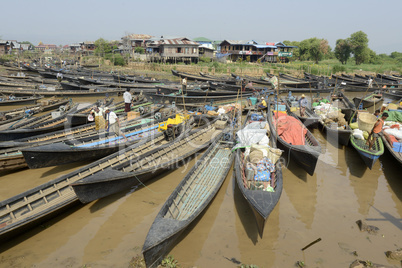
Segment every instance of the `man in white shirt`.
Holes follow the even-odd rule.
[[[120,128],[120,126],[121,128],[119,119],[116,114],[107,107],[105,108],[106,118],[106,128],[110,134],[111,131],[112,132],[119,136],[123,136],[126,141],[127,141],[127,139],[125,135],[121,132]]]
[[[132,110],[131,109],[132,96],[130,92],[130,90],[128,87],[123,95],[123,97],[125,105],[125,111],[126,113]]]

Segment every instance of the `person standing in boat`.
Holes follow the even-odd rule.
[[[388,113],[384,112],[381,117],[381,118],[378,119],[374,125],[368,137],[367,142],[369,146],[369,150],[371,150],[371,149],[374,144],[376,140],[376,139],[380,137],[379,135],[382,130],[384,125],[384,121],[389,117]]]
[[[308,104],[308,103],[307,99],[306,99],[304,94],[303,93],[299,101],[300,112],[300,116],[303,117],[305,116],[305,111]]]
[[[63,74],[60,72],[58,72],[56,76],[59,83],[60,82],[61,82],[63,78]]]
[[[185,76],[182,80],[182,93],[185,94],[186,92],[187,84],[187,80]]]
[[[131,111],[132,96],[130,92],[130,90],[128,87],[123,95],[123,97],[125,105],[125,110],[123,110],[127,113]]]
[[[106,118],[106,128],[110,134],[110,132],[112,132],[119,136],[123,136],[126,142],[127,140],[127,139],[120,129],[121,127],[119,119],[117,115],[107,107],[105,108]]]
[[[97,106],[91,111],[91,113],[95,121],[95,130],[97,131],[105,129],[105,125],[104,112],[102,108]]]

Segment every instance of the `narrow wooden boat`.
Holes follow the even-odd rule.
[[[151,123],[140,124],[136,123],[121,129],[127,138],[127,140],[115,133],[108,133],[105,135],[97,135],[80,139],[68,140],[62,142],[22,149],[21,151],[29,168],[32,169],[66,164],[80,161],[95,160],[99,159],[116,152],[133,144],[151,135],[155,135],[158,129],[159,123],[163,120],[158,120]]]
[[[402,98],[402,91],[398,90],[391,90],[391,89],[387,92],[382,92],[383,96],[386,98],[394,100],[401,100]]]
[[[42,98],[43,98],[43,96],[37,95],[21,97],[13,97],[10,99],[6,96],[2,95],[4,96],[0,96],[0,106],[20,105],[29,104],[33,104],[35,103]]]
[[[372,148],[372,150],[369,150],[369,146],[366,144],[366,140],[364,140],[356,139],[352,134],[350,137],[350,142],[353,148],[355,148],[369,169],[372,169],[373,166],[378,159],[384,152],[384,147],[383,142],[381,137],[377,138]]]
[[[349,122],[352,117],[353,116],[354,116],[356,111],[356,107],[342,91],[336,91],[330,95],[328,99],[330,102],[334,107],[338,107],[345,116],[345,120]]]
[[[183,72],[175,71],[177,70],[172,69],[171,71],[174,76],[177,76],[183,78],[187,78],[187,80],[196,81],[201,81],[206,82],[210,81],[215,82],[220,82],[230,84],[236,84],[236,80],[234,79],[215,79],[213,78],[200,76]]]
[[[326,135],[327,139],[331,139],[338,142],[341,145],[346,146],[349,144],[350,138],[353,132],[349,125],[348,124],[343,128],[339,128],[339,127],[326,124],[321,120],[320,119],[320,124],[322,129]]]
[[[146,95],[147,100],[152,101],[155,103],[162,103],[162,104],[167,102],[170,103],[175,102],[176,104],[195,103],[204,103],[208,104],[213,103],[217,103],[223,101],[234,100],[238,98],[237,95],[214,96],[194,96],[172,95],[174,96],[168,95],[164,95],[149,93],[144,93],[145,97]],[[243,98],[250,97],[254,95],[251,93],[246,94],[242,94]]]
[[[0,240],[4,241],[26,230],[31,227],[36,225],[74,205],[79,204],[78,199],[73,189],[70,184],[103,170],[104,168],[118,165],[124,158],[121,154],[131,155],[131,153],[138,145],[133,145],[130,151],[131,146],[121,152],[117,152],[111,155],[74,171],[8,199],[0,202]],[[141,145],[143,150],[151,150],[155,143],[164,139],[162,133],[153,137],[149,137],[142,140]]]
[[[121,95],[127,89],[123,88],[113,89],[108,88],[102,89],[78,90],[58,90],[53,87],[50,87],[46,89],[6,89],[4,88],[0,89],[0,93],[7,94],[13,94],[16,96],[24,96],[28,95],[37,94],[43,96],[50,96],[50,97],[54,96],[65,97],[65,96],[72,97],[77,97],[86,96],[84,97],[93,96],[103,96],[107,95],[110,96],[117,95]],[[155,89],[149,89],[153,92],[155,92]]]
[[[51,98],[49,99],[41,99],[41,100],[37,102],[37,104],[14,109],[0,112],[0,125],[2,125],[15,121],[24,117],[25,116],[30,116],[37,113],[49,111],[58,108],[59,106],[67,104],[69,100],[65,99],[59,99]]]
[[[274,168],[274,169],[270,175],[270,181],[257,181],[254,176],[249,176],[247,160],[246,160],[244,148],[238,148],[236,152],[235,163],[235,176],[237,184],[242,194],[249,205],[255,217],[258,230],[260,237],[262,238],[266,221],[272,211],[280,199],[283,187],[283,180],[281,167],[278,162],[273,163],[274,159],[267,158]],[[261,127],[262,129],[267,122],[265,116],[261,113],[256,113],[261,119],[256,121],[252,120],[252,112],[249,112],[244,125],[244,130],[251,123],[258,122],[262,123]],[[272,149],[276,149],[276,143],[275,138],[271,133],[269,140],[269,145]],[[266,171],[267,166],[265,166],[261,171]],[[249,147],[251,144],[245,145]],[[265,131],[264,136],[267,135]]]
[[[382,106],[384,100],[382,94],[374,93],[370,93],[362,97],[357,97],[353,98],[353,101],[356,107],[360,109],[366,109],[370,112],[373,113],[378,109],[380,110]]]
[[[214,124],[210,124],[187,135],[186,131],[172,142],[166,143],[163,137],[159,139],[154,139],[154,146],[145,146],[141,143],[135,144],[126,150],[120,151],[118,157],[120,160],[118,165],[112,165],[113,161],[105,163],[102,169],[92,175],[72,184],[74,190],[81,202],[86,203],[121,191],[145,182],[160,173],[166,170],[178,167],[179,163],[184,161],[199,151],[207,147],[222,130],[217,130]]]
[[[303,125],[301,121],[294,117],[298,122],[294,122],[295,125],[302,129],[302,132],[298,134],[304,137],[300,137],[304,144],[297,145],[291,144],[284,140],[281,136],[277,134],[276,125],[277,127],[277,121],[281,120],[277,112],[275,116],[274,114],[275,108],[274,104],[270,101],[268,108],[267,118],[269,123],[272,135],[277,138],[278,142],[278,147],[285,151],[285,155],[290,155],[288,161],[293,160],[306,171],[309,175],[313,175],[314,173],[318,158],[321,153],[321,147],[319,143],[308,129]],[[294,120],[292,119],[288,117],[288,119]]]
[[[382,139],[383,143],[387,149],[388,151],[393,157],[396,161],[397,162],[402,166],[402,152],[400,149],[398,152],[393,149],[393,144],[390,144],[388,140],[386,138],[384,134],[385,133],[380,132],[380,135]]]
[[[65,128],[65,124],[67,121],[67,114],[70,112],[75,112],[78,105],[69,106],[64,111],[56,112],[51,112],[45,115],[38,118],[32,118],[35,120],[21,124],[17,124],[13,127],[8,130],[4,130],[0,131],[0,141],[7,141],[19,139],[43,134],[63,129]]]
[[[162,207],[151,226],[144,243],[142,251],[147,267],[155,267],[160,261],[171,249],[176,241],[187,227],[201,214],[212,201],[222,185],[232,164],[234,154],[230,152],[233,144],[223,140],[223,132],[217,137],[217,141],[213,143],[192,168],[172,193]]]
[[[0,87],[21,87],[36,88],[34,87],[38,85],[36,83],[20,82],[1,81],[0,82]]]
[[[287,98],[286,99],[282,101],[286,104],[287,113],[293,116],[296,116],[306,127],[315,128],[317,127],[319,122],[320,118],[314,111],[309,108],[306,107],[305,111],[305,115],[303,116],[300,115],[300,107],[296,106],[292,106],[292,102]]]

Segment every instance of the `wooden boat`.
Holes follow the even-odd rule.
[[[350,138],[353,132],[349,125],[348,124],[343,128],[326,124],[321,120],[320,119],[320,124],[323,130],[326,134],[327,138],[337,141],[340,145],[346,146],[349,144]]]
[[[158,80],[154,78],[148,77],[131,76],[125,75],[119,75],[113,74],[113,80],[117,83],[123,83],[127,84],[140,83],[152,84],[157,83],[163,83],[167,81]]]
[[[7,94],[13,94],[16,96],[24,96],[28,95],[37,94],[43,96],[48,96],[53,97],[51,96],[68,97],[78,97],[85,96],[83,97],[94,96],[103,96],[107,95],[110,96],[117,95],[121,95],[127,89],[121,88],[123,89],[112,89],[108,88],[102,89],[77,90],[58,90],[53,87],[48,87],[45,89],[6,89],[4,88],[0,89],[0,93]],[[155,89],[150,90],[155,92]]]
[[[33,88],[38,85],[36,83],[20,82],[1,81],[0,82],[0,87],[24,87]]]
[[[72,106],[68,105],[62,111],[56,112],[51,112],[45,115],[38,118],[33,118],[33,120],[29,122],[22,124],[15,124],[15,126],[8,130],[4,130],[0,131],[0,141],[6,141],[19,139],[43,134],[63,129],[65,128],[65,124],[67,120],[67,114],[70,112],[76,112],[78,105]]]
[[[352,134],[350,137],[350,142],[353,148],[355,148],[369,169],[372,169],[373,165],[384,152],[384,146],[381,138],[377,138],[372,148],[372,150],[369,150],[369,146],[366,144],[366,140],[364,140],[356,139]]]
[[[303,125],[301,121],[294,117],[298,122],[294,122],[295,126],[300,127],[305,134],[302,138],[304,144],[299,145],[295,145],[291,144],[284,140],[281,136],[277,135],[276,124],[277,126],[277,119],[281,120],[278,116],[273,114],[275,108],[273,103],[269,102],[268,109],[267,117],[272,135],[277,138],[278,142],[278,147],[285,151],[285,155],[290,155],[288,161],[293,160],[306,171],[309,175],[313,175],[317,162],[318,158],[321,153],[321,147],[319,143],[308,129]],[[301,132],[300,135],[304,135]]]
[[[184,132],[171,143],[166,143],[164,137],[154,139],[154,146],[146,146],[142,143],[135,144],[126,150],[120,151],[118,157],[120,160],[118,165],[113,165],[108,162],[97,172],[93,175],[72,184],[74,190],[81,202],[86,203],[121,191],[145,182],[160,173],[166,170],[178,167],[179,163],[184,161],[199,151],[209,146],[215,136],[223,131],[217,130],[214,124],[210,124],[193,132],[187,136]],[[110,163],[115,162],[111,159]]]
[[[35,103],[42,98],[43,98],[43,96],[37,95],[21,97],[16,97],[8,98],[8,97],[3,95],[3,96],[0,97],[0,106],[20,105]]]
[[[151,226],[144,243],[142,251],[144,258],[147,267],[155,267],[160,261],[171,249],[176,241],[187,227],[201,214],[212,201],[222,185],[232,164],[234,154],[230,150],[233,144],[222,140],[223,132],[217,137],[217,141],[212,144],[186,175],[169,197],[162,207]]]
[[[305,111],[305,115],[303,116],[300,115],[300,109],[297,105],[296,107],[292,106],[292,102],[287,98],[286,99],[282,101],[286,104],[287,113],[293,116],[295,116],[307,127],[316,128],[320,119],[320,117],[312,110],[306,107]]]
[[[39,103],[35,105],[18,108],[12,110],[4,111],[0,112],[0,126],[3,125],[19,120],[23,119],[25,117],[29,117],[36,113],[49,111],[58,108],[59,106],[67,104],[69,100],[65,99],[54,99],[53,98],[46,100],[42,99]]]
[[[149,93],[144,93],[147,99],[147,100],[152,101],[155,103],[162,103],[162,104],[167,102],[170,103],[175,102],[176,104],[189,103],[204,103],[208,104],[211,103],[215,103],[223,101],[233,100],[237,99],[237,95],[214,96],[193,96],[173,95],[175,96],[168,95],[164,95]],[[250,97],[254,95],[251,93],[241,95],[244,97]]]
[[[237,81],[234,79],[215,79],[213,78],[200,76],[183,72],[175,71],[177,70],[172,69],[171,71],[174,76],[177,76],[181,78],[186,78],[187,80],[203,82],[208,82],[208,81],[225,83],[230,84],[236,84]]]
[[[252,174],[250,179],[247,165],[248,162],[245,158],[245,152],[244,148],[238,148],[236,152],[235,161],[235,178],[240,191],[249,205],[255,217],[259,234],[262,239],[265,224],[267,219],[279,200],[283,189],[283,184],[282,169],[278,162],[272,163],[275,160],[268,157],[269,161],[275,169],[270,175],[270,180],[265,182],[255,180]],[[247,129],[248,124],[259,121],[264,124],[259,127],[265,127],[266,119],[261,112],[256,114],[263,119],[256,121],[252,120],[252,112],[249,112],[244,125]],[[276,143],[275,138],[272,134],[269,139],[270,143],[269,144],[271,148],[276,149]],[[271,190],[267,191],[269,187]]]
[[[191,89],[187,88],[186,93],[185,91],[183,95],[188,96],[201,96],[205,97],[210,96],[221,96],[236,95],[240,94],[238,92],[234,91],[216,90],[218,91],[213,90]],[[177,87],[167,87],[157,86],[157,91],[159,91],[164,94],[170,94],[175,95],[182,96],[181,91],[181,89]]]
[[[360,109],[366,109],[370,112],[373,113],[378,109],[380,110],[382,106],[384,100],[382,94],[374,93],[370,93],[362,97],[357,97],[353,98],[353,101],[356,107]]]
[[[127,138],[127,140],[115,133],[108,133],[105,135],[97,135],[80,139],[68,140],[58,143],[22,149],[21,151],[29,168],[31,169],[66,164],[80,161],[95,160],[99,159],[116,152],[137,142],[144,138],[157,133],[159,124],[162,120],[160,120],[149,123],[140,124],[136,123],[128,125],[121,129]]]
[[[95,122],[81,126],[75,127],[31,137],[0,143],[0,148],[4,148],[0,152],[0,171],[9,171],[28,167],[22,152],[23,149],[52,144],[69,141],[72,142],[78,140],[83,140],[97,136],[106,136],[105,130],[95,131]],[[133,125],[138,124],[148,123],[154,120],[150,116],[154,116],[160,119],[165,119],[174,111],[168,112],[166,111],[158,115],[158,111],[163,107],[154,107],[156,108],[147,113],[145,113],[140,117],[134,119],[126,122],[123,118],[121,123]]]
[[[386,138],[384,134],[385,133],[380,132],[380,135],[382,139],[383,144],[384,144],[388,151],[398,163],[402,166],[402,151],[398,152],[393,149],[393,145],[389,143],[389,142]]]
[[[345,116],[345,120],[349,122],[352,117],[355,113],[356,111],[356,107],[342,91],[336,91],[330,95],[328,99],[330,102],[334,107],[338,107]]]
[[[391,90],[391,89],[387,92],[382,92],[382,95],[386,98],[394,100],[398,100],[402,99],[402,91],[395,90]]]

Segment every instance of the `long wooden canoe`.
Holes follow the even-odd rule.
[[[186,175],[167,200],[156,217],[147,235],[142,251],[147,267],[154,267],[171,249],[176,241],[187,227],[205,210],[217,193],[223,183],[232,164],[234,155],[231,151],[232,144],[222,140],[223,132],[217,137],[217,141],[212,144]]]

